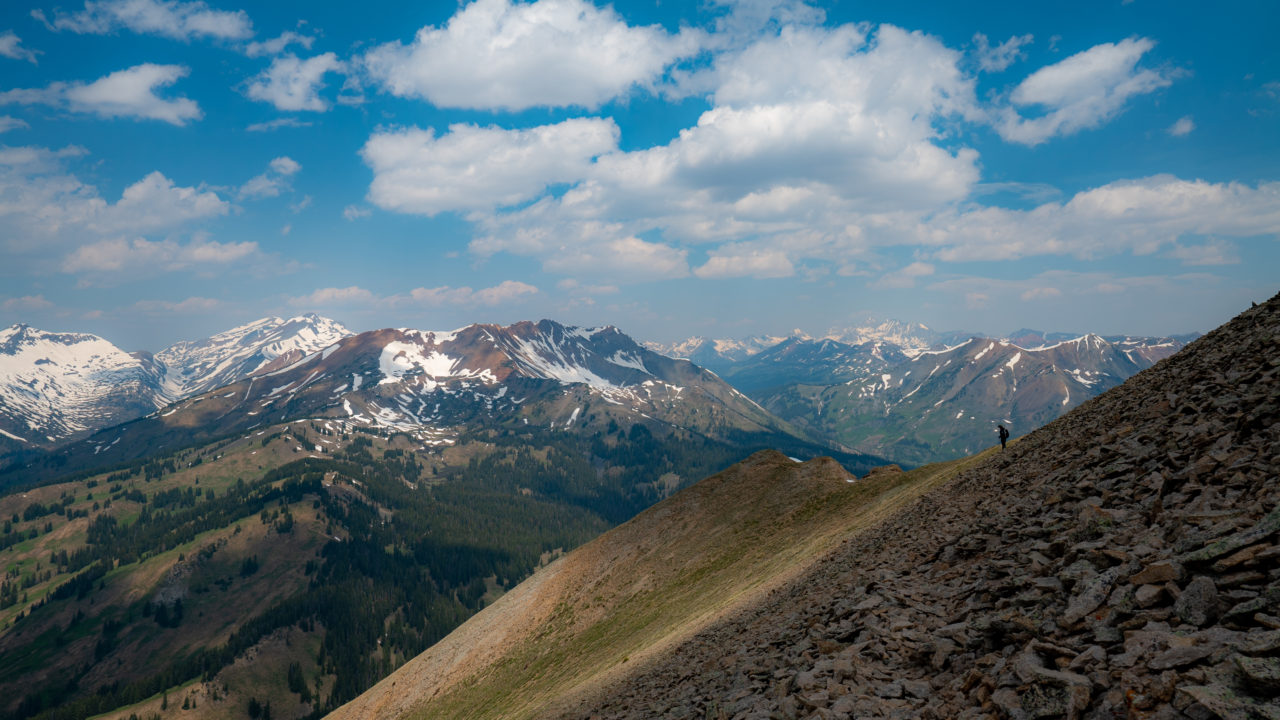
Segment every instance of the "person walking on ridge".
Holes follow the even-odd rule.
[[[1008,430],[1002,425],[998,425],[998,434],[1001,445],[1002,451],[1006,446],[1006,442],[1010,434]]]

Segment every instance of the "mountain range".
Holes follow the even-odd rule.
[[[272,316],[199,341],[180,342],[153,355],[145,352],[124,352],[101,337],[84,333],[50,333],[19,324],[0,331],[0,450],[32,445],[49,446],[145,415],[182,398],[272,370],[328,346],[352,333],[337,322],[311,314],[284,320]]]
[[[999,660],[1027,650],[1024,619],[991,613],[1064,598],[1034,566],[1003,582],[1013,563],[1043,557],[1066,592],[1093,597],[1093,581],[1123,562],[1157,562],[1242,531],[1253,541],[1226,551],[1235,566],[1190,565],[1217,584],[1219,617],[1229,600],[1272,618],[1267,535],[1247,535],[1270,502],[1255,461],[1274,457],[1274,302],[1140,373],[1150,342],[1112,343],[1092,335],[1033,349],[986,339],[911,353],[880,339],[857,344],[798,338],[752,354],[731,377],[755,394],[814,391],[809,413],[774,410],[705,368],[647,350],[614,327],[578,328],[545,321],[439,330],[386,329],[346,336],[312,352],[204,365],[250,368],[251,375],[49,447],[11,451],[0,474],[0,551],[8,568],[0,583],[0,718],[143,717],[181,712],[184,717],[319,717],[387,679],[353,706],[440,716],[644,715],[705,716],[815,712],[917,715],[925,639],[904,634],[900,616],[876,616],[937,586],[942,616],[974,621],[958,635],[928,617],[911,619],[957,645],[940,666],[936,718],[959,715],[966,693],[1018,688],[1059,701],[1066,685],[1036,685],[1035,669],[1065,668],[1036,644],[1016,678]],[[905,406],[945,427],[981,427],[989,418],[955,418],[957,407],[979,405],[984,392],[997,393],[991,413],[1023,400],[1065,417],[1000,449],[904,471],[834,443],[826,418],[866,407],[868,428]],[[1112,629],[1122,633],[1180,616],[1166,605],[1205,589],[1180,576],[1135,598],[1117,594]],[[1243,692],[1217,658],[1193,687]],[[872,669],[862,676],[806,664],[839,651]],[[1095,663],[1087,623],[1053,641]],[[1136,376],[1080,408],[1067,405],[1128,373]],[[416,685],[424,676],[445,705],[424,711]],[[1106,656],[1127,650],[1108,629],[1092,639]],[[470,648],[456,666],[452,654],[415,657],[442,640],[441,648]],[[1157,535],[1140,535],[1164,507],[1176,508]],[[767,613],[747,628],[722,624],[757,608]],[[1031,476],[1055,478],[1043,491],[1016,484]],[[903,588],[890,581],[918,570],[928,577]],[[1035,618],[1058,617],[1063,608],[1036,605]],[[804,669],[822,681],[826,697],[797,674]],[[1007,542],[1016,550],[973,564]],[[1014,649],[989,644],[1004,635],[1019,639]],[[697,685],[720,695],[686,697]],[[874,579],[857,575],[874,561]]]
[[[644,351],[651,366],[660,355],[685,358],[716,373],[778,418],[757,421],[765,426],[784,424],[833,446],[846,446],[908,464],[938,460],[968,452],[988,442],[997,421],[1010,425],[1015,434],[1031,429],[1177,350],[1188,338],[1112,337],[1083,336],[1098,352],[1068,355],[1065,335],[1021,329],[1008,339],[954,341],[964,334],[937,332],[922,325],[868,318],[862,323],[815,339],[798,331],[789,336],[760,336],[738,340],[691,339],[668,346],[636,343],[615,329],[612,336],[625,350],[597,355],[585,365],[578,365],[580,349],[551,346],[573,340],[572,333],[540,339],[543,351],[570,355],[532,363],[529,349],[506,342],[514,356],[466,357],[449,378],[484,372],[490,360],[518,368],[517,377],[580,381],[609,397],[646,370],[638,359]],[[354,334],[338,322],[311,314],[288,319],[266,318],[199,341],[183,341],[154,354],[123,352],[100,337],[78,333],[50,333],[19,325],[0,332],[0,451],[55,446],[148,414],[181,400],[290,367]],[[961,356],[978,341],[994,345],[985,367],[999,357],[1003,371],[956,373],[958,368],[978,360]],[[421,424],[421,409],[391,421],[372,414],[370,423],[406,430]],[[453,344],[474,335],[469,328],[449,333],[428,333]],[[405,354],[431,364],[432,348]],[[621,393],[634,405],[637,390]],[[919,405],[924,398],[935,398],[928,407]],[[743,409],[742,417],[760,414]],[[1052,355],[1059,361],[1038,362]],[[667,413],[680,405],[667,403]]]
[[[763,448],[779,448],[792,457],[832,456],[854,473],[884,461],[835,449],[778,419],[707,370],[648,351],[615,328],[575,328],[544,320],[506,326],[474,325],[450,332],[384,328],[343,338],[314,352],[52,448],[11,453],[0,475],[0,546],[9,572],[0,583],[0,718],[74,718],[130,707],[158,693],[173,692],[197,677],[217,678],[181,703],[198,705],[217,718],[255,708],[281,716],[318,715],[341,704],[419,652],[547,561],[697,480]]]
[[[678,494],[549,565],[333,715],[337,718],[743,718],[910,717],[1264,719],[1280,717],[1280,490],[1278,486],[1280,305],[1279,295],[1195,342],[1181,352],[1008,446],[906,473],[885,467],[857,479],[821,458],[800,464],[776,453],[762,452]],[[1099,342],[1085,337],[1069,352],[1096,352]],[[970,352],[996,351],[982,343]]]
[[[804,358],[804,374],[775,361],[781,352],[766,351],[732,369],[726,376],[771,412],[834,442],[911,465],[971,454],[991,444],[1001,423],[1017,436],[1035,429],[1131,377],[1182,345],[1164,338],[1112,342],[1095,335],[1088,335],[1032,349],[1001,341],[976,338],[950,348],[920,352],[911,357],[876,342],[847,347],[829,340],[799,342],[777,348],[788,358]],[[782,383],[779,379],[809,377]]]

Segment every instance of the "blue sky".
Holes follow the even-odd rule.
[[[1049,8],[1036,3],[818,3],[715,0],[597,4],[583,0],[246,4],[175,0],[97,0],[80,4],[4,3],[0,26],[0,323],[95,332],[128,349],[157,349],[264,316],[320,312],[359,330],[390,326],[436,328],[547,317],[582,325],[614,324],[642,340],[833,330],[869,313],[951,329],[1001,333],[1027,326],[1049,330],[1157,334],[1207,330],[1280,289],[1280,57],[1272,37],[1280,7],[1270,2],[1101,2]]]

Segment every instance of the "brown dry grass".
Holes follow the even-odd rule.
[[[712,623],[746,607],[811,567],[847,538],[877,524],[942,483],[978,457],[850,483],[842,468],[828,458],[797,464],[776,453],[762,453],[685,490],[546,567],[331,717],[525,718],[552,715],[609,686]]]

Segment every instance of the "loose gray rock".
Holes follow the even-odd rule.
[[[1191,581],[1178,598],[1174,605],[1174,611],[1177,616],[1189,624],[1202,627],[1218,617],[1218,595],[1216,586],[1212,580],[1205,576],[1197,576]]]

